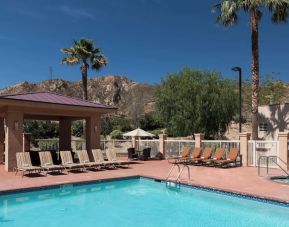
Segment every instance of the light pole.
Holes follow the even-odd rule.
[[[232,70],[236,72],[239,72],[239,131],[241,134],[242,130],[242,68],[240,67],[233,67]]]

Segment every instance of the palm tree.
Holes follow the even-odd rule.
[[[225,26],[230,26],[235,24],[238,20],[238,12],[243,11],[250,15],[251,35],[251,42],[252,60],[251,67],[252,89],[252,139],[257,141],[258,137],[258,114],[259,92],[259,23],[262,17],[262,9],[268,9],[271,14],[271,18],[273,23],[277,23],[286,22],[289,12],[289,0],[226,0],[213,7],[219,10],[220,14],[217,18],[217,22],[222,24]]]
[[[82,81],[83,91],[83,99],[86,100],[88,99],[87,88],[87,72],[89,68],[94,69],[98,71],[108,63],[106,58],[101,52],[99,48],[95,48],[92,40],[90,40],[82,38],[78,41],[74,41],[73,46],[70,48],[62,48],[61,50],[64,54],[68,55],[64,58],[63,58],[61,63],[70,65],[81,64]]]

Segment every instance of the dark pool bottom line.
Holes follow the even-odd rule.
[[[76,182],[68,183],[62,183],[50,185],[40,186],[27,188],[23,188],[1,191],[0,192],[0,196],[21,193],[37,191],[41,191],[51,189],[58,189],[64,187],[68,185],[75,186],[95,184],[111,182],[134,179],[145,179],[153,181],[160,183],[167,183],[162,179],[160,179],[147,176],[137,175],[133,175],[135,176],[130,176],[104,179],[92,180]],[[256,195],[248,194],[250,193],[237,192],[211,187],[193,184],[181,183],[177,184],[182,187],[205,191],[224,195],[241,198],[249,200],[253,200],[259,202],[267,203],[285,207],[289,207],[289,201],[284,201],[271,198],[267,198]]]

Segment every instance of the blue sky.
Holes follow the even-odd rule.
[[[89,77],[99,76],[108,74],[123,75],[133,80],[151,83],[157,83],[168,73],[177,71],[186,65],[193,68],[219,71],[225,75],[230,77],[237,76],[229,69],[236,64],[242,67],[245,75],[250,76],[250,31],[248,15],[243,14],[237,26],[226,28],[215,24],[216,13],[211,13],[211,6],[218,2],[213,0],[202,1],[182,0],[178,1],[172,0],[24,0],[0,0],[0,88],[22,81],[38,82],[49,78],[49,66],[53,67],[54,77],[70,80],[77,80],[81,78],[79,66],[68,66],[59,64],[63,56],[59,49],[63,47],[70,47],[74,39],[86,37],[94,40],[96,45],[100,47],[109,60],[109,66],[99,72],[89,71]],[[272,25],[267,13],[260,26],[260,66],[262,75],[274,72],[277,79],[289,81],[289,28],[289,23],[285,25]]]

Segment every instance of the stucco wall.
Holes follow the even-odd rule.
[[[289,104],[283,104],[281,105],[272,105],[260,106],[259,109],[259,124],[262,123],[266,123],[267,125],[267,131],[260,131],[260,127],[259,130],[259,137],[263,139],[270,140],[277,140],[278,138],[278,132],[288,132],[289,130]]]

